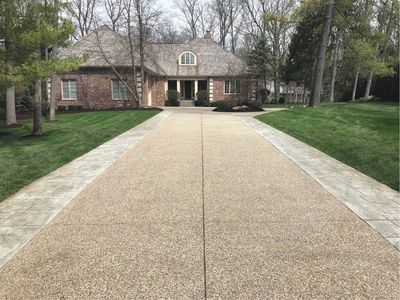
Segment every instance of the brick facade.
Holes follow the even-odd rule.
[[[215,101],[230,100],[246,100],[251,98],[250,94],[249,96],[250,90],[250,84],[249,80],[241,79],[240,82],[240,94],[225,94],[224,89],[224,85],[225,79],[215,79],[214,77],[213,84],[213,100]]]
[[[73,73],[65,74],[61,74],[57,76],[56,87],[56,100],[58,106],[81,106],[85,109],[101,109],[132,108],[136,106],[132,97],[128,91],[128,100],[112,100],[112,80],[118,80],[117,76],[110,70],[105,68],[85,68]],[[148,106],[150,91],[151,89],[151,106],[164,106],[164,86],[165,80],[156,76],[145,74],[145,82],[143,86],[144,97],[142,106]],[[77,84],[77,100],[66,100],[62,99],[62,80],[69,80],[76,80]],[[133,76],[126,70],[119,70],[119,72],[124,78],[128,85],[133,86]]]
[[[108,68],[81,68],[79,71],[67,74],[62,74],[57,76],[56,89],[56,98],[58,106],[81,106],[85,109],[101,109],[132,108],[138,105],[132,100],[132,96],[128,91],[128,100],[112,100],[112,80],[118,80],[117,76]],[[142,106],[145,107],[165,106],[165,86],[168,78],[145,73],[143,87],[138,76],[138,90],[143,93],[143,101]],[[210,97],[211,101],[231,100],[243,100],[252,99],[252,93],[253,89],[249,80],[245,79],[240,79],[240,83],[241,89],[240,94],[224,94],[224,87],[225,78],[209,78]],[[62,80],[69,80],[76,80],[77,84],[77,100],[62,100]],[[134,81],[129,69],[117,70],[124,78],[131,87]]]

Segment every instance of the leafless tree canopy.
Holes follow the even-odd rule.
[[[86,35],[94,29],[94,23],[96,15],[96,7],[99,1],[97,0],[70,0],[70,9],[69,11],[73,20],[76,25],[78,33],[75,37],[77,39]]]
[[[118,32],[120,28],[123,10],[123,0],[103,0],[103,6],[105,10],[107,17],[107,23],[113,30]]]

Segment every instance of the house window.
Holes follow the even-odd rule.
[[[195,55],[193,53],[189,52],[184,52],[186,53],[181,54],[180,59],[180,64],[183,65],[195,65],[196,63],[195,59]]]
[[[239,94],[240,92],[240,80],[225,80],[224,89],[224,93],[227,94]]]
[[[127,100],[128,98],[128,93],[127,88],[122,81],[118,80],[112,80],[112,99],[115,100]]]
[[[62,80],[62,99],[65,100],[76,100],[77,98],[77,84],[76,80]]]

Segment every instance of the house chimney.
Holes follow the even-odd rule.
[[[205,35],[204,38],[207,39],[211,39],[212,38],[211,31],[209,30],[207,30]]]

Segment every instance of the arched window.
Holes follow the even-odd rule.
[[[185,52],[180,55],[180,64],[183,65],[195,65],[196,63],[196,58],[194,54],[190,52]]]

